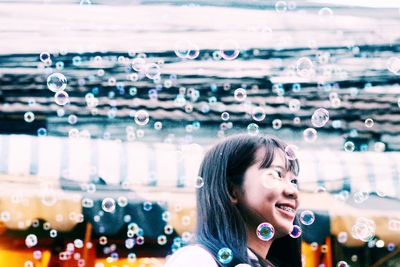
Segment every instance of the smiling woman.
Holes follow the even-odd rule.
[[[230,266],[234,267],[257,266],[282,266],[301,267],[301,260],[300,241],[298,237],[300,229],[296,224],[296,213],[299,203],[296,177],[299,171],[298,161],[292,153],[288,153],[288,146],[283,142],[273,137],[242,135],[235,135],[215,145],[206,155],[200,167],[199,176],[203,178],[204,185],[197,189],[197,233],[195,243],[185,247],[179,250],[169,258],[166,267],[195,266]]]

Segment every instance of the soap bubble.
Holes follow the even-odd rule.
[[[230,40],[225,40],[220,44],[220,48],[219,53],[223,59],[228,60],[233,60],[238,57],[238,56],[240,52],[239,46],[236,41]]]
[[[48,87],[51,91],[56,93],[57,92],[65,90],[65,89],[67,86],[67,80],[65,76],[63,74],[59,73],[54,73],[47,77],[47,85]]]
[[[257,228],[257,232],[256,232],[259,239],[263,241],[267,241],[271,240],[274,236],[275,230],[273,226],[269,223],[263,222],[265,223],[261,223]]]
[[[349,141],[348,141],[344,143],[344,150],[348,152],[353,152],[355,150],[355,146],[353,142]]]
[[[258,135],[259,131],[259,127],[258,125],[254,123],[250,123],[247,127],[247,131],[249,135],[254,136]]]
[[[296,70],[298,75],[305,78],[311,77],[314,73],[315,72],[313,63],[312,62],[308,57],[301,57],[303,58],[299,58],[296,62]]]
[[[313,128],[308,128],[303,131],[303,138],[306,142],[311,143],[315,142],[318,137],[318,135],[317,131]]]
[[[64,91],[59,91],[55,94],[54,99],[56,103],[57,104],[62,106],[68,104],[69,102],[69,95]]]
[[[231,250],[232,249],[226,248],[221,248],[218,252],[218,261],[222,263],[223,264],[227,264],[231,262],[233,258],[233,254]]]
[[[315,110],[311,118],[311,122],[314,126],[319,128],[322,127],[328,122],[329,118],[329,113],[326,109],[322,108],[318,108],[320,109]]]
[[[28,248],[30,248],[37,245],[38,241],[37,236],[34,234],[29,234],[25,239],[25,243]]]
[[[102,202],[102,208],[105,212],[109,212],[110,213],[114,212],[116,207],[116,203],[114,199],[112,198],[106,197],[108,198],[104,198]]]
[[[144,110],[140,110],[135,113],[135,115],[134,120],[136,124],[140,126],[144,126],[149,122],[150,118],[148,112]]]
[[[260,122],[258,121],[262,121],[264,120],[266,116],[266,112],[264,108],[262,107],[255,107],[252,111],[252,117],[254,120]]]
[[[27,122],[30,123],[34,121],[35,117],[34,113],[29,111],[30,112],[26,112],[24,115],[24,119],[26,123]]]
[[[150,79],[155,79],[160,77],[160,72],[161,74],[160,68],[157,64],[153,63],[151,63],[146,65],[145,72],[146,77],[148,77]]]
[[[300,216],[300,220],[302,224],[306,225],[310,225],[315,221],[315,217],[314,213],[310,210],[305,210],[301,212]]]
[[[367,118],[365,121],[365,125],[368,129],[369,128],[373,127],[374,123],[373,119],[371,118]]]
[[[234,96],[237,101],[242,102],[246,99],[247,95],[246,90],[242,88],[239,88],[234,91]]]
[[[302,232],[301,228],[297,225],[293,225],[291,230],[290,230],[289,234],[292,238],[296,238],[300,237]]]
[[[288,7],[287,3],[285,2],[287,1],[277,1],[275,4],[275,9],[278,13],[282,13],[287,11]]]

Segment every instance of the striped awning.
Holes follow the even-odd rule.
[[[80,138],[68,138],[43,136],[39,137],[24,135],[0,135],[0,174],[16,177],[21,176],[33,176],[44,177],[47,182],[57,183],[62,178],[72,181],[82,183],[93,181],[94,177],[100,177],[109,185],[115,185],[132,184],[163,187],[191,187],[197,175],[199,165],[208,147],[203,147],[197,144],[181,144],[130,142],[124,142],[112,140],[95,140]],[[315,151],[299,150],[298,155],[300,162],[300,169],[299,186],[302,191],[311,192],[322,189],[331,192],[339,192],[343,190],[351,192],[375,192],[379,195],[400,198],[400,152],[353,152],[322,150]]]

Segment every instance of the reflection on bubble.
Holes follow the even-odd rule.
[[[297,74],[301,77],[307,78],[311,77],[314,73],[314,66],[311,60],[307,57],[301,57],[303,58],[299,58],[296,62],[296,68]]]
[[[301,223],[305,225],[309,225],[313,224],[315,220],[315,216],[313,212],[310,210],[303,210],[300,215],[300,219]]]
[[[226,248],[221,248],[218,252],[217,258],[219,262],[221,262],[223,264],[227,264],[231,262],[233,258],[233,254],[231,250],[232,249]]]
[[[353,152],[355,150],[355,146],[353,142],[349,141],[348,141],[344,143],[344,150],[348,152]]]
[[[297,225],[293,225],[291,231],[290,229],[289,235],[293,238],[297,238],[301,236],[302,232],[301,228]]]
[[[174,51],[176,55],[180,58],[185,59],[194,59],[198,57],[200,53],[200,49],[199,48],[195,43],[185,40],[175,43],[175,47]]]
[[[149,122],[150,118],[148,112],[144,110],[140,110],[135,113],[135,115],[134,120],[136,124],[140,126],[144,126]]]
[[[315,110],[311,118],[311,122],[313,125],[314,126],[319,128],[322,127],[328,122],[329,118],[329,113],[326,109],[322,108],[318,108],[320,109]]]
[[[234,91],[234,96],[237,101],[242,102],[246,99],[247,95],[246,90],[242,88],[239,88]]]
[[[238,56],[240,52],[239,46],[237,42],[232,40],[225,40],[220,44],[220,48],[219,53],[222,58],[226,60],[233,60],[238,57]]]
[[[114,212],[116,207],[116,203],[114,199],[112,198],[106,197],[108,198],[104,198],[102,202],[102,208],[105,212],[109,212],[110,213]]]
[[[162,122],[158,121],[154,123],[154,129],[158,131],[162,129],[163,125],[162,126]]]
[[[62,106],[67,104],[68,102],[69,104],[69,95],[64,91],[60,91],[55,94],[54,99],[56,103],[57,104]]]
[[[253,120],[257,121],[258,122],[262,121],[264,120],[266,116],[266,112],[264,108],[262,107],[255,107],[252,111],[252,116]]]
[[[57,93],[56,92],[65,90],[65,89],[67,85],[67,80],[65,76],[63,74],[59,73],[54,73],[47,77],[47,85],[50,91]]]
[[[257,228],[257,229],[256,233],[258,238],[263,241],[268,241],[272,239],[274,237],[275,231],[274,227],[269,223],[265,222],[263,223],[261,223]]]
[[[151,210],[153,206],[152,202],[148,201],[145,201],[143,204],[143,210],[148,211],[150,211]]]
[[[30,112],[26,112],[24,115],[24,119],[26,123],[27,122],[30,123],[34,121],[35,117],[34,113],[29,111]]]
[[[258,125],[254,123],[250,123],[247,127],[247,131],[249,135],[254,136],[258,135],[259,131],[259,127]]]

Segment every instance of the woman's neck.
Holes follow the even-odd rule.
[[[258,238],[256,234],[256,230],[248,230],[247,233],[247,246],[255,253],[260,257],[264,259],[266,259],[266,257],[271,246],[272,242],[272,240],[268,241],[264,241]]]

